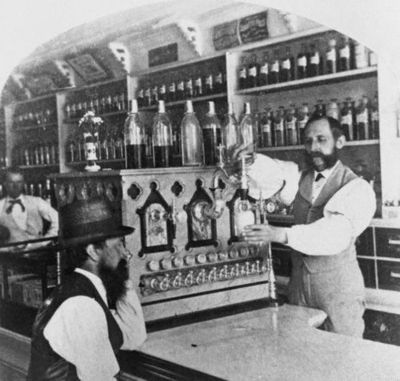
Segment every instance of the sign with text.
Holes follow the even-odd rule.
[[[108,74],[93,57],[90,53],[86,53],[81,55],[71,58],[66,59],[67,61],[86,82],[91,82],[106,79],[109,77]]]
[[[239,26],[238,26],[241,43],[244,44],[265,39],[269,37],[267,21],[267,11],[265,11],[260,13],[248,16],[240,19],[239,22]]]
[[[236,19],[235,21],[229,22],[215,26],[213,29],[213,42],[215,50],[221,50],[230,48],[238,46],[240,43],[237,28],[238,24]]]
[[[168,63],[178,61],[178,43],[174,43],[168,45],[156,48],[148,51],[148,57],[149,67],[157,66]]]

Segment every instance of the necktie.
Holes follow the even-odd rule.
[[[318,182],[319,180],[324,178],[324,176],[320,173],[318,173],[315,179],[315,182]]]
[[[19,204],[23,213],[25,210],[25,208],[20,199],[16,199],[14,200],[9,200],[9,205],[6,210],[6,213],[9,214],[12,212],[14,205]]]

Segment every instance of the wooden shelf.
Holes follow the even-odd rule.
[[[227,93],[225,92],[223,93],[213,94],[200,97],[190,98],[183,100],[176,101],[172,102],[166,102],[165,105],[166,107],[170,107],[174,106],[183,105],[185,104],[187,100],[191,100],[193,103],[205,101],[222,98],[226,98],[227,97]],[[139,108],[139,111],[147,111],[156,110],[158,109],[158,105],[154,105],[150,106],[147,106]]]
[[[302,150],[304,149],[304,145],[293,145],[291,146],[267,147],[257,148],[257,152],[263,153],[264,152],[283,151],[298,150]],[[371,140],[350,141],[346,142],[345,147],[354,146],[378,145],[379,143],[379,139],[369,139]]]
[[[34,125],[21,127],[14,127],[13,130],[17,132],[22,132],[31,130],[44,129],[51,127],[57,127],[57,122],[50,122],[52,123],[47,123],[38,125]]]
[[[59,163],[55,163],[57,164],[48,164],[30,165],[20,165],[19,168],[24,169],[34,169],[51,168],[58,167],[59,165]]]
[[[123,159],[119,159],[101,160],[96,160],[96,163],[99,164],[116,163],[120,163],[125,162],[125,161],[124,157]],[[87,165],[87,161],[75,161],[73,162],[66,162],[66,165],[71,166],[78,166],[83,164]]]
[[[331,74],[327,74],[303,79],[280,83],[250,88],[236,91],[236,95],[248,95],[260,93],[267,93],[281,91],[291,90],[296,88],[300,88],[344,81],[368,77],[377,75],[377,66],[373,66],[362,69],[357,69]]]

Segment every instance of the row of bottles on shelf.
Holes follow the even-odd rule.
[[[326,104],[323,100],[319,100],[311,113],[308,103],[304,103],[298,108],[292,104],[286,109],[282,106],[275,110],[268,107],[262,112],[257,115],[258,130],[258,147],[286,146],[304,144],[304,128],[311,115],[328,116],[333,118],[339,121],[344,131],[347,141],[374,139],[379,139],[379,120],[378,101],[377,94],[371,103],[365,95],[360,99],[357,106],[351,98],[347,98],[340,104],[335,98]]]
[[[56,114],[55,109],[49,108],[42,109],[33,111],[16,111],[13,118],[13,124],[14,128],[20,128],[27,127],[40,126],[48,124],[57,122],[57,118]]]
[[[58,164],[59,160],[58,143],[56,140],[47,140],[38,138],[40,139],[28,139],[25,141],[21,142],[14,147],[12,155],[14,165],[32,166],[33,165],[54,165]]]
[[[40,197],[52,205],[54,202],[54,184],[49,178],[44,181],[39,181],[27,183],[24,184],[24,194],[32,196]],[[0,198],[2,198],[6,195],[2,185],[0,185]]]
[[[228,154],[241,143],[249,145],[249,153],[253,153],[256,134],[254,121],[250,108],[250,104],[246,103],[245,111],[241,118],[240,123],[236,121],[231,104],[222,124],[222,126],[216,114],[214,102],[208,102],[209,109],[204,118],[201,126],[193,110],[192,101],[186,100],[186,113],[181,122],[178,137],[173,138],[173,132],[170,120],[166,112],[164,101],[159,101],[158,113],[154,116],[150,138],[152,150],[153,167],[170,167],[173,162],[174,145],[179,144],[180,165],[187,166],[215,165],[219,159],[218,147],[222,145]],[[126,121],[124,134],[126,151],[126,168],[146,168],[146,145],[149,140],[149,135],[139,116],[137,102],[133,99],[131,111]]]
[[[137,101],[139,107],[146,107],[158,104],[158,100],[170,102],[189,99],[194,97],[198,97],[222,93],[226,91],[226,71],[220,66],[215,66],[209,65],[202,70],[198,70],[194,72],[186,71],[184,72],[180,71],[175,73],[171,73],[154,81],[148,81],[141,87],[137,91]]]
[[[65,105],[65,115],[67,119],[71,119],[78,118],[82,117],[87,111],[93,111],[96,115],[121,111],[122,112],[127,111],[127,98],[125,92],[118,92],[120,93],[109,94],[102,96],[96,96],[89,99],[83,99],[78,101],[70,102]]]
[[[242,57],[242,60],[238,75],[239,79],[239,89],[243,89],[289,81],[326,74],[332,74],[338,72],[364,68],[377,64],[375,53],[356,41],[352,40],[345,36],[342,36],[340,46],[338,47],[336,38],[329,39],[327,49],[323,49],[321,41],[317,40],[309,45],[303,43],[297,57],[295,57],[290,46],[287,46],[283,51],[278,48],[273,49],[273,56],[267,50],[260,61],[256,54]]]

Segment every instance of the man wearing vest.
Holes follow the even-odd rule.
[[[250,191],[255,197],[273,184],[283,185],[277,197],[288,205],[293,202],[294,225],[290,228],[274,227],[267,225],[254,225],[246,227],[244,238],[250,243],[262,243],[276,242],[290,246],[293,250],[292,257],[292,270],[288,290],[289,303],[317,308],[326,312],[328,317],[325,323],[325,328],[330,331],[361,338],[364,330],[363,314],[364,310],[364,281],[356,257],[355,240],[368,226],[374,214],[376,206],[375,195],[371,186],[338,160],[338,152],[346,143],[339,121],[328,117],[312,117],[305,127],[305,158],[309,169],[299,173],[294,163],[274,160],[262,155],[258,155],[249,172],[250,177],[257,180],[250,181]]]
[[[31,360],[28,375],[28,381],[78,380],[109,381],[115,379],[120,369],[115,355],[120,349],[131,350],[138,348],[146,339],[146,330],[140,302],[129,277],[128,263],[131,255],[125,246],[124,236],[133,232],[133,228],[120,225],[117,215],[105,199],[93,199],[91,200],[77,200],[60,209],[60,249],[69,249],[65,252],[67,265],[70,269],[75,268],[55,290],[39,311],[34,324],[31,346]]]
[[[23,173],[17,168],[10,168],[6,170],[4,186],[7,196],[0,200],[0,225],[4,226],[9,229],[10,234],[8,242],[14,242],[31,240],[40,238],[53,237],[58,236],[58,213],[51,205],[41,198],[22,194],[25,183]],[[45,241],[46,242],[30,244],[26,249],[31,249],[49,243]],[[49,221],[49,227],[46,232],[43,231],[44,227],[43,220]]]

